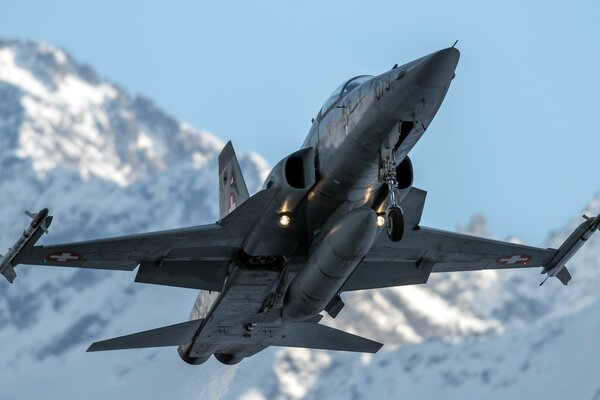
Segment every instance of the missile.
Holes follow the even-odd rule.
[[[566,267],[566,264],[583,245],[600,227],[600,214],[594,218],[583,215],[585,220],[567,239],[560,247],[557,253],[545,267],[542,272],[548,275],[540,284],[541,287],[549,277],[557,277],[565,286],[571,280],[571,276]]]
[[[25,212],[32,220],[30,224],[24,231],[15,243],[4,256],[0,255],[0,273],[12,284],[16,276],[13,261],[21,254],[24,249],[28,249],[34,246],[35,244],[44,233],[48,234],[48,227],[50,226],[53,217],[48,215],[49,211],[46,207],[37,213]]]
[[[292,321],[305,320],[318,314],[332,301],[346,281],[372,246],[377,232],[376,213],[369,208],[361,207],[349,212],[335,223],[327,233],[324,239],[310,256],[306,264],[291,283],[285,297],[282,313],[283,320]]]

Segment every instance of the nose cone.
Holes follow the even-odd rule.
[[[441,50],[424,57],[410,69],[407,73],[411,76],[414,83],[420,86],[427,87],[438,87],[448,85],[452,78],[460,57],[460,52],[454,47]]]

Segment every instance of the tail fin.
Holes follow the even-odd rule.
[[[384,344],[343,331],[320,324],[303,322],[304,323],[298,323],[298,327],[284,337],[273,344],[274,346],[296,347],[329,350],[371,353],[376,353]]]
[[[93,343],[87,350],[89,352],[128,349],[156,347],[175,346],[188,344],[199,328],[203,320],[198,319],[177,324],[115,338]]]
[[[248,190],[242,174],[241,169],[231,142],[230,140],[219,155],[219,176],[220,180],[219,187],[219,204],[220,220],[243,202],[249,198]]]

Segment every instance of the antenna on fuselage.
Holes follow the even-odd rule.
[[[452,48],[454,48],[458,42],[458,40],[456,40],[452,46]]]

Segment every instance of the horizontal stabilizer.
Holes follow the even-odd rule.
[[[128,349],[156,347],[175,346],[188,344],[198,329],[203,320],[198,319],[155,329],[110,339],[94,343],[88,348],[87,352]]]
[[[371,353],[376,353],[384,344],[320,324],[312,323],[297,323],[298,327],[281,339],[273,343],[273,345],[285,347],[295,347],[328,350],[345,351]]]

